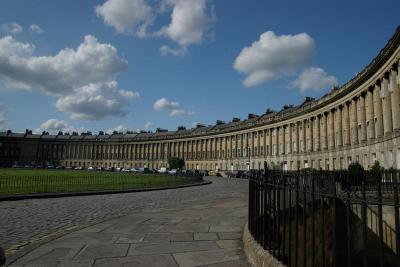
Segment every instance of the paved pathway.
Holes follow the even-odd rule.
[[[38,232],[43,231],[49,233],[55,229],[70,227],[69,219],[77,225],[103,220],[102,222],[64,236],[41,246],[17,261],[12,266],[207,266],[246,266],[241,243],[241,232],[247,216],[247,181],[222,178],[209,178],[213,181],[212,185],[154,192],[133,193],[117,195],[91,196],[59,199],[35,200],[1,203],[0,212],[5,212],[6,223],[0,222],[0,234],[9,233],[17,238],[29,229],[19,229],[22,220],[28,220],[23,225]],[[18,211],[29,211],[28,215],[17,216]],[[104,219],[122,215],[122,217],[104,221]],[[40,208],[36,213],[32,207]],[[15,242],[10,238],[9,244]],[[13,222],[20,224],[12,226]],[[34,218],[29,218],[30,213]]]

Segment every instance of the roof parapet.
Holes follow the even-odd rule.
[[[257,114],[249,113],[248,115],[248,119],[251,119],[259,117]]]

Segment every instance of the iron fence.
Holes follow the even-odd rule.
[[[269,251],[273,256],[289,266],[400,266],[399,180],[400,172],[396,170],[379,172],[319,171],[279,171],[266,169],[261,171],[252,171],[248,174],[249,184],[249,205],[248,224],[249,230],[254,238],[264,249]]]

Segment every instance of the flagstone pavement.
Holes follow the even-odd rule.
[[[199,266],[222,267],[248,266],[242,247],[241,235],[247,218],[247,181],[239,181],[242,191],[234,193],[227,190],[208,199],[202,198],[198,201],[194,201],[178,203],[174,202],[167,203],[161,207],[145,207],[118,218],[107,220],[65,235],[43,244],[12,263],[8,266],[116,266],[155,267],[162,266],[173,267],[177,266],[184,267]],[[230,180],[225,178],[217,178],[222,180],[228,187]],[[199,190],[206,190],[206,186],[201,186]],[[179,189],[173,192],[179,195]],[[236,188],[238,181],[234,181]]]

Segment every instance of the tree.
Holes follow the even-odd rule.
[[[348,167],[348,177],[346,181],[343,182],[345,183],[341,185],[347,189],[350,190],[352,186],[360,186],[365,179],[365,172],[363,166],[358,162],[352,162]]]
[[[382,174],[384,170],[384,168],[380,166],[380,165],[379,161],[375,161],[374,165],[371,168],[370,173],[371,171],[371,176],[375,179],[377,180],[375,181],[380,181],[382,178]]]
[[[348,171],[352,173],[358,173],[364,171],[364,169],[362,165],[358,162],[352,162],[348,167]]]
[[[184,160],[180,158],[176,157],[169,157],[168,160],[169,167],[172,169],[181,169],[185,164]]]

